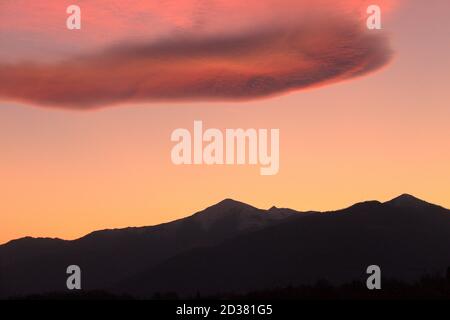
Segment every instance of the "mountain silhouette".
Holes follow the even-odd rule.
[[[427,202],[408,194],[403,194],[385,203],[387,204],[398,207],[422,209],[425,209],[431,206],[435,206],[432,204]]]
[[[301,212],[273,207],[268,210],[262,210],[240,202],[228,199],[186,218],[158,226],[97,231],[75,241],[23,238],[0,246],[0,289],[3,296],[19,295],[64,290],[66,278],[65,270],[68,265],[77,264],[82,268],[83,289],[99,289],[138,296],[150,296],[156,292],[175,292],[182,295],[213,294],[224,292],[239,292],[292,285],[309,284],[324,279],[337,284],[366,278],[366,267],[373,264],[380,265],[384,277],[405,281],[412,281],[426,274],[442,274],[450,264],[450,211],[406,194],[386,202],[370,201],[359,203],[345,209],[328,212]]]
[[[273,210],[268,212],[231,199],[225,199],[217,204],[186,218],[155,226],[95,231],[77,240],[67,241],[56,239],[28,237],[12,241],[0,246],[0,296],[17,295],[64,290],[67,266],[74,264],[81,266],[83,273],[83,289],[95,289],[107,287],[113,282],[146,269],[188,249],[214,245],[243,233],[257,230],[277,223],[293,215],[295,211],[283,210]]]

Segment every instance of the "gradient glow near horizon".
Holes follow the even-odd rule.
[[[378,3],[388,12],[383,18],[383,36],[387,36],[392,52],[386,61],[384,47],[334,79],[325,78],[319,63],[293,59],[293,55],[306,56],[305,47],[292,48],[278,39],[262,46],[260,38],[269,34],[266,27],[276,25],[286,12],[319,12],[329,1],[248,1],[218,1],[212,6],[203,1],[165,1],[151,5],[151,1],[130,1],[124,10],[118,1],[78,1],[82,8],[83,28],[78,33],[65,30],[65,9],[72,1],[2,1],[0,10],[0,243],[23,236],[43,236],[73,239],[97,229],[152,225],[183,217],[226,198],[233,198],[265,209],[273,205],[301,210],[334,210],[366,199],[388,200],[402,193],[409,193],[431,202],[450,207],[450,29],[450,3],[444,0],[424,1],[388,1],[335,1],[339,14],[328,16],[334,24],[351,14],[362,14],[367,4]],[[271,177],[260,176],[255,166],[174,166],[170,159],[170,133],[177,128],[192,128],[193,120],[202,120],[205,127],[222,128],[280,128],[280,173]],[[64,78],[56,94],[49,89],[56,78],[76,70],[77,80],[87,77],[86,84],[95,85],[95,75],[103,82],[117,61],[130,58],[134,50],[146,52],[141,43],[160,42],[161,38],[178,38],[181,33],[187,46],[181,47],[196,54],[206,46],[204,40],[220,35],[228,41],[223,47],[227,54],[213,52],[214,58],[193,56],[188,59],[163,47],[175,60],[175,66],[154,64],[154,56],[134,59],[132,72],[115,69],[126,81],[111,81],[90,92],[82,82],[66,100]],[[226,96],[212,97],[203,84],[216,75],[218,62],[224,69],[254,77],[259,67],[276,79],[294,75],[285,72],[295,63],[296,71],[322,80],[297,88],[286,88],[281,84],[279,92],[258,91],[235,102]],[[148,81],[132,96],[122,94],[130,90],[129,83],[149,74],[140,74],[140,66],[157,67],[169,80],[181,70],[175,90],[190,84],[193,60],[202,71],[199,94],[191,99],[181,96],[170,102],[160,84]],[[320,53],[333,54],[336,70],[345,69],[345,59],[361,56],[359,52],[329,50],[328,45],[347,38],[336,38],[334,33],[319,33],[319,39],[310,36],[298,38]],[[267,56],[247,47],[240,61],[229,40],[248,29],[249,40],[267,51]],[[103,52],[109,52],[115,48],[104,62],[105,67],[89,73]],[[297,31],[296,16],[286,17],[281,28]],[[317,20],[312,19],[299,26],[317,31]],[[81,92],[88,93],[92,100],[76,100]],[[361,35],[361,42],[348,42],[359,48],[368,42]],[[40,71],[48,72],[46,82],[40,78]],[[192,39],[199,42],[193,47],[188,45]]]

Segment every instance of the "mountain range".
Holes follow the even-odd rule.
[[[443,274],[450,265],[450,210],[405,194],[386,202],[370,201],[359,203],[345,209],[327,212],[299,212],[294,210],[273,207],[265,211],[229,198],[186,218],[155,226],[96,231],[76,240],[69,241],[58,239],[28,237],[12,241],[0,246],[0,297],[59,292],[66,290],[67,266],[76,264],[82,269],[82,290],[102,290],[147,298],[158,292],[174,292],[180,295],[190,296],[199,293],[207,295],[232,292],[241,292],[294,285],[311,284],[323,279],[337,284],[367,278],[366,267],[375,263],[381,267],[383,277],[404,281],[413,281],[426,274]]]

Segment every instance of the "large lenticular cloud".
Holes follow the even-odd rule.
[[[365,28],[364,13],[368,5],[366,1],[330,1],[284,0],[260,2],[250,1],[244,5],[239,1],[205,1],[183,0],[179,2],[182,9],[170,5],[174,1],[163,1],[159,7],[146,7],[147,1],[132,1],[126,6],[114,1],[99,1],[88,2],[80,1],[81,10],[88,18],[86,27],[76,35],[71,31],[54,29],[59,20],[48,19],[48,28],[42,27],[39,33],[20,23],[16,26],[5,18],[0,25],[0,40],[8,46],[2,46],[0,53],[0,99],[21,101],[43,106],[79,109],[86,109],[130,102],[183,101],[233,101],[255,99],[335,82],[363,75],[378,69],[389,61],[390,51],[386,38],[378,31],[369,31]],[[34,46],[27,50],[27,42],[4,36],[7,29],[25,39],[33,39]],[[42,1],[50,17],[59,16],[51,1]],[[18,10],[10,1],[7,6],[0,8],[0,12]],[[41,45],[39,52],[33,52],[36,42]],[[96,25],[93,19],[96,15],[103,20]],[[110,29],[106,28],[104,19],[110,19]],[[28,18],[32,21],[36,14],[31,11]],[[105,37],[105,32],[118,35]],[[112,2],[117,7],[110,11]],[[30,52],[28,56],[22,52]]]

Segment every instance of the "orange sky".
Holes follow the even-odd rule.
[[[418,0],[402,1],[397,9],[384,22],[384,30],[389,36],[394,55],[391,63],[375,73],[327,86],[246,102],[200,102],[128,103],[93,111],[81,111],[40,107],[12,101],[0,101],[0,243],[26,235],[58,237],[72,239],[97,229],[156,224],[185,216],[228,197],[266,208],[273,205],[301,210],[327,210],[341,208],[358,201],[370,199],[386,200],[402,193],[411,193],[428,201],[450,207],[450,124],[449,90],[450,74],[450,25],[448,21],[449,1],[439,0],[428,3]],[[194,120],[202,120],[205,127],[224,128],[280,128],[280,173],[275,176],[259,176],[259,166],[174,166],[170,159],[170,133],[177,128],[191,128]],[[6,36],[6,30],[39,28],[39,24],[16,18],[17,22],[3,18],[0,10],[0,43],[0,60],[9,61],[31,57],[19,55],[25,50],[22,43],[33,43],[36,61],[67,55],[65,38],[49,36],[54,42],[43,44],[44,38],[32,42],[14,41]],[[192,19],[182,19],[176,8],[170,7],[158,10],[161,20],[155,28],[162,32],[171,26],[190,26]],[[98,50],[91,41],[104,26],[101,18],[98,31],[77,36],[83,50]],[[260,8],[260,19],[264,18],[264,8]],[[21,35],[26,39],[27,29]]]

